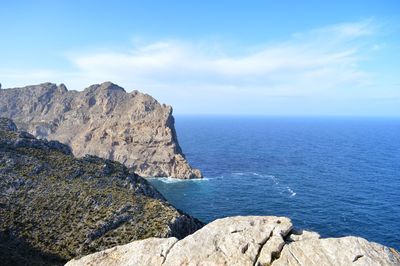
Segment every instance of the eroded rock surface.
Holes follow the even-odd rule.
[[[164,265],[184,265],[186,264],[193,265],[252,265],[257,261],[259,253],[271,237],[275,236],[284,235],[290,231],[292,226],[288,218],[280,217],[233,217],[231,218],[221,219],[211,223],[204,228],[176,243],[169,252]]]
[[[155,265],[161,265],[163,264],[168,253],[171,248],[179,239],[172,237],[163,239],[159,238],[152,238],[136,241],[122,246],[118,246],[110,249],[86,256],[78,260],[71,261],[66,265],[102,265],[107,266],[130,265],[144,265],[148,266]],[[135,252],[135,256],[132,256],[132,252]]]
[[[400,256],[396,250],[356,237],[348,237],[320,239],[318,234],[313,232],[294,232],[290,219],[284,217],[260,216],[240,216],[226,218],[217,220],[179,241],[175,238],[161,239],[147,239],[93,254],[79,259],[69,261],[66,266],[99,265],[168,265],[172,266],[179,265],[202,265],[206,266],[221,265],[239,265],[243,266],[266,265],[296,265],[300,266],[313,265],[323,266],[328,265],[400,265]]]
[[[5,89],[0,89],[0,117],[6,117],[12,119],[20,129],[27,131],[37,137],[59,141],[71,147],[75,156],[82,157],[86,154],[94,155],[107,159],[118,161],[129,167],[133,167],[136,173],[144,177],[159,177],[163,176],[186,179],[202,177],[201,172],[191,167],[185,158],[179,145],[174,126],[174,120],[171,107],[160,103],[150,96],[136,91],[128,93],[122,88],[109,82],[93,85],[80,92],[76,91],[68,91],[63,84],[59,85],[48,83],[21,88]]]
[[[78,159],[73,156],[71,150],[68,146],[57,141],[40,140],[25,131],[18,131],[14,123],[8,119],[0,118],[0,265],[57,265],[77,256],[81,256],[148,237],[172,237],[182,238],[203,226],[201,222],[179,211],[169,204],[153,186],[120,163],[93,156],[88,156]]]
[[[272,266],[281,266],[294,265],[298,266],[303,265],[315,266],[326,265],[361,265],[365,266],[372,265],[380,266],[389,265],[400,265],[400,255],[396,250],[371,242],[359,237],[349,236],[350,237],[332,238],[321,239],[315,238],[310,238],[290,243],[284,246],[280,255],[280,258],[273,262]]]

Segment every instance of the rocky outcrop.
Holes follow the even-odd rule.
[[[69,259],[148,237],[173,237],[182,238],[203,226],[201,222],[179,211],[169,204],[158,191],[145,180],[120,163],[93,156],[86,156],[80,159],[74,157],[69,147],[56,141],[39,140],[27,132],[19,131],[13,122],[8,119],[0,118],[0,265],[32,265],[61,264]]]
[[[396,250],[371,242],[359,237],[350,236],[348,237],[320,239],[316,238],[312,238],[302,241],[296,241],[284,246],[279,259],[273,263],[274,266],[295,265],[308,265],[312,266],[327,265],[400,265],[400,255]]]
[[[116,247],[80,258],[69,261],[66,266],[97,265],[105,265],[109,266],[126,265],[230,265],[246,266],[244,265],[294,265],[298,266],[305,265],[313,265],[317,266],[332,265],[400,265],[400,255],[396,250],[356,237],[331,238],[321,239],[317,233],[304,231],[295,233],[290,220],[284,217],[273,217],[249,216],[247,217],[231,217],[217,220],[207,225],[193,234],[181,240],[174,238],[151,238]]]
[[[59,85],[48,83],[21,88],[5,89],[0,89],[0,117],[7,117],[13,120],[19,128],[29,132],[39,138],[59,141],[71,147],[75,156],[82,157],[88,154],[120,162],[133,169],[139,175],[145,177],[159,177],[163,176],[186,179],[202,177],[200,171],[191,167],[188,163],[179,145],[174,126],[174,120],[171,107],[159,103],[151,96],[135,91],[128,93],[122,88],[109,82],[98,85],[93,85],[80,92],[76,91],[68,91],[63,84]]]

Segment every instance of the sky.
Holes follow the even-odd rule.
[[[150,94],[159,101],[173,106],[175,115],[203,115],[322,116],[381,116],[400,117],[400,1],[253,1],[225,0],[215,1],[151,1],[92,1],[88,0],[76,1],[34,1],[2,0],[0,4],[0,82],[3,88],[18,87],[46,82],[63,83],[71,90],[82,90],[90,85],[110,81],[123,87],[128,91],[137,90]]]

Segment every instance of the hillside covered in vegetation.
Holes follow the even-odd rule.
[[[149,237],[166,237],[173,236],[181,238],[200,228],[203,224],[195,219],[182,213],[169,204],[158,191],[147,182],[120,163],[92,156],[88,156],[78,159],[73,156],[69,147],[56,141],[39,140],[27,132],[19,131],[11,120],[0,117],[0,260],[6,264],[61,264],[70,259],[114,246]]]

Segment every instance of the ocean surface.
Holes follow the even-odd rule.
[[[296,227],[318,231],[324,237],[354,235],[400,249],[400,119],[388,118],[294,118],[177,116],[175,120],[179,142],[189,161],[192,165],[202,170],[206,179],[193,181],[178,181],[165,178],[150,180],[174,206],[208,223],[218,218],[235,215],[273,215],[290,217]]]

